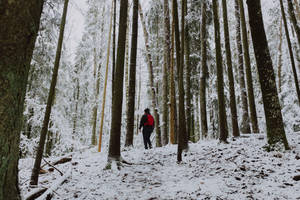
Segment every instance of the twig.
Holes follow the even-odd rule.
[[[58,169],[47,161],[43,158],[43,159],[47,164],[55,169],[59,172],[62,177],[63,175],[63,173]]]

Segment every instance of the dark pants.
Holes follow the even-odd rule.
[[[146,125],[143,129],[143,137],[145,148],[146,149],[148,149],[148,144],[150,149],[151,147],[152,149],[152,145],[150,139],[151,133],[153,132],[153,128],[152,127],[148,127]]]

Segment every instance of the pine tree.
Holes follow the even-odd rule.
[[[51,83],[48,97],[47,102],[45,114],[42,127],[41,134],[37,151],[33,169],[32,170],[31,178],[30,183],[32,185],[37,185],[38,183],[39,174],[41,162],[43,155],[44,148],[46,137],[48,130],[48,126],[52,107],[53,101],[54,100],[56,83],[57,83],[58,71],[60,64],[61,53],[64,35],[64,31],[66,22],[67,11],[69,0],[65,0],[64,4],[63,13],[60,26],[60,29],[56,54],[54,66]]]
[[[217,81],[218,101],[218,105],[219,125],[219,138],[221,142],[227,143],[228,132],[227,125],[226,113],[225,108],[224,87],[224,81],[222,63],[221,47],[220,36],[220,29],[218,13],[218,9],[217,0],[213,0],[213,4],[214,24],[214,31],[216,47],[216,53]]]
[[[249,17],[249,21],[253,44],[259,77],[261,87],[266,121],[268,141],[270,149],[271,150],[279,146],[280,147],[284,146],[286,150],[289,149],[288,143],[286,138],[279,100],[276,85],[275,76],[273,68],[272,61],[269,50],[262,17],[261,4],[260,0],[247,0],[248,9]]]
[[[16,200],[20,199],[20,193],[18,185],[18,169],[19,151],[20,133],[22,126],[22,117],[24,105],[24,100],[28,75],[30,67],[30,63],[39,27],[40,19],[44,1],[39,0],[35,1],[27,0],[29,1],[9,1],[1,1],[0,6],[0,23],[1,27],[0,32],[0,80],[1,86],[0,90],[1,94],[0,101],[0,158],[0,199],[5,199]]]
[[[200,102],[201,122],[201,129],[202,135],[205,139],[207,136],[208,129],[207,120],[206,99],[206,80],[208,76],[207,57],[207,32],[206,28],[207,20],[207,4],[206,0],[202,1],[202,9],[201,30],[201,59],[201,65],[200,86]]]
[[[168,0],[164,0],[164,6],[163,4],[164,12],[164,60],[165,62],[163,66],[163,145],[169,144],[168,143],[168,95],[168,71],[170,68],[171,63],[170,58],[171,60],[170,43],[170,19],[169,8],[169,4]]]
[[[259,133],[259,129],[258,124],[256,110],[254,95],[253,83],[252,79],[251,68],[249,51],[249,47],[247,33],[246,21],[245,16],[244,9],[243,0],[238,0],[239,3],[241,24],[242,35],[243,49],[245,64],[246,75],[247,85],[248,99],[250,111],[250,120],[251,118],[252,129],[253,133]]]
[[[133,146],[134,118],[135,101],[135,97],[136,73],[136,65],[137,51],[138,31],[138,7],[139,1],[137,0],[133,0],[133,9],[132,24],[131,47],[130,64],[129,85],[128,107],[127,118],[127,124],[126,139],[125,146]]]
[[[232,129],[233,133],[232,133],[234,137],[238,137],[240,135],[239,132],[238,122],[237,113],[236,103],[235,96],[234,79],[233,74],[231,53],[230,40],[228,24],[227,13],[227,4],[226,0],[222,0],[223,15],[224,35],[225,41],[226,57],[228,72],[229,87],[230,97],[231,121],[232,119]]]
[[[242,133],[251,133],[250,124],[249,114],[248,110],[247,93],[245,80],[244,67],[243,53],[241,35],[241,18],[239,4],[238,0],[235,0],[235,8],[236,28],[236,42],[238,54],[238,63],[239,77],[239,81],[241,93],[240,95],[242,103],[242,120],[241,124],[240,129]]]

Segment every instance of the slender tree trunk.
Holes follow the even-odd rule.
[[[296,91],[298,99],[298,103],[300,106],[300,92],[299,85],[295,63],[293,52],[290,38],[288,29],[287,22],[284,9],[283,2],[284,1],[280,0],[281,12],[284,24],[285,32],[288,45],[288,46],[292,68],[294,79]]]
[[[177,161],[180,162],[182,161],[182,153],[183,149],[185,149],[186,132],[185,113],[184,102],[183,73],[184,53],[184,48],[181,48],[181,46],[184,47],[184,14],[181,21],[182,25],[181,44],[180,46],[180,39],[178,13],[178,7],[177,0],[173,0],[173,17],[175,28],[175,33],[176,55],[176,59],[178,78],[179,103],[179,121],[178,140],[178,144]],[[183,6],[184,4],[184,0],[181,0],[182,4]],[[184,8],[184,6],[181,7]]]
[[[250,122],[248,110],[247,93],[245,81],[244,68],[243,53],[241,35],[241,26],[240,28],[241,21],[239,4],[238,0],[235,0],[235,7],[236,27],[236,40],[238,55],[238,61],[239,77],[239,81],[241,92],[240,97],[241,95],[242,107],[242,120],[241,124],[240,129],[242,133],[251,133],[250,124]]]
[[[186,119],[187,126],[187,130],[186,143],[190,140],[190,136],[192,133],[193,126],[192,122],[193,116],[192,117],[193,111],[191,101],[192,101],[191,86],[191,75],[190,56],[190,41],[189,30],[189,26],[187,23],[185,26],[184,35],[185,41],[185,45],[186,71],[186,111],[187,121]],[[187,14],[187,2],[185,2],[184,13],[185,17]]]
[[[117,52],[117,56],[115,73],[114,84],[115,85],[113,98],[112,101],[112,115],[111,130],[109,146],[108,159],[109,163],[113,160],[121,160],[120,146],[121,126],[121,120],[122,114],[120,111],[122,110],[123,92],[124,65],[125,50],[127,18],[128,0],[120,0],[120,5],[119,28],[118,45]]]
[[[131,48],[130,63],[130,67],[129,88],[128,104],[127,121],[127,129],[125,146],[131,146],[133,145],[134,125],[134,119],[135,99],[135,95],[136,75],[136,66],[138,35],[138,7],[139,1],[137,0],[133,0],[133,8],[132,25]]]
[[[73,125],[72,138],[74,141],[75,137],[77,127],[78,109],[79,98],[80,92],[79,78],[76,78],[76,88],[74,93],[74,97],[75,109],[73,115]],[[72,149],[73,151],[73,146]]]
[[[153,73],[153,69],[152,58],[149,47],[149,38],[148,33],[146,27],[142,10],[140,3],[139,5],[139,11],[140,19],[142,26],[144,34],[145,43],[147,58],[149,74],[149,78],[151,91],[152,101],[152,105],[154,112],[155,123],[156,135],[156,145],[157,147],[161,147],[162,146],[161,141],[161,135],[159,119],[159,114],[157,108],[156,99],[157,99],[155,90]]]
[[[296,7],[297,15],[298,20],[300,20],[300,9],[299,5],[298,0],[294,0],[294,3]]]
[[[279,93],[281,93],[282,79],[281,73],[282,69],[282,34],[283,36],[282,29],[282,20],[280,21],[279,36],[279,40],[278,53],[279,51],[278,56],[278,89]]]
[[[234,79],[233,74],[231,53],[230,40],[228,24],[227,13],[227,4],[226,0],[222,0],[223,13],[224,35],[226,52],[226,56],[228,72],[229,87],[230,97],[231,121],[232,119],[232,129],[233,133],[232,133],[234,137],[238,137],[240,135],[239,130],[238,123],[237,110],[236,105],[235,94]]]
[[[176,102],[175,91],[174,72],[174,18],[172,21],[171,41],[171,46],[170,65],[170,106],[170,135],[170,140],[171,144],[175,144],[176,142],[176,129],[177,131],[176,124]],[[172,17],[173,15],[174,10],[172,8]]]
[[[115,75],[116,55],[116,9],[117,5],[116,4],[116,0],[113,0],[114,9],[113,20],[113,36],[112,47],[113,45],[112,50],[113,51],[112,54],[113,54],[112,57],[113,57],[112,62],[112,96],[114,93],[114,79]]]
[[[138,66],[140,66],[139,69],[139,79],[138,92],[139,90],[138,95],[138,103],[137,107],[138,105],[137,109],[138,111],[140,110],[140,106],[141,92],[141,65]],[[140,118],[139,120],[140,116],[139,118],[139,113],[137,114],[136,129],[136,133],[138,136],[139,130],[139,124]]]
[[[128,106],[127,108],[128,103],[129,87],[129,42],[130,24],[130,19],[128,16],[127,21],[127,32],[126,39],[125,56],[125,111],[127,114],[128,110]],[[131,6],[128,7],[127,15],[129,16],[130,8]]]
[[[293,5],[292,0],[287,0],[288,6],[288,10],[290,18],[291,21],[295,30],[298,42],[298,46],[300,49],[300,27],[298,25],[297,20],[295,14]]]
[[[104,87],[102,103],[101,119],[100,123],[99,138],[98,148],[98,152],[101,152],[102,140],[103,131],[104,115],[105,111],[106,97],[107,86],[108,78],[108,71],[110,55],[111,43],[111,39],[112,25],[113,11],[113,7],[112,5],[111,14],[109,28],[108,44],[107,47],[107,56],[106,63],[105,78]],[[122,109],[121,110],[122,112]]]
[[[201,59],[201,66],[200,85],[200,99],[201,127],[202,136],[205,138],[207,137],[208,128],[207,121],[206,97],[206,80],[208,76],[207,57],[207,38],[206,34],[207,32],[206,27],[207,19],[206,21],[207,15],[207,5],[206,0],[202,1],[202,17],[201,22],[202,20],[201,27]]]
[[[268,142],[271,149],[275,149],[284,145],[285,149],[289,149],[288,143],[286,138],[279,100],[276,85],[275,75],[273,69],[272,62],[269,50],[263,22],[260,0],[247,0],[250,27],[251,31],[253,44],[257,65],[262,93],[262,95],[264,106],[267,129]],[[282,7],[282,0],[281,5]]]
[[[259,129],[258,125],[256,109],[254,95],[253,84],[251,70],[250,58],[249,51],[249,47],[247,33],[246,21],[245,16],[244,9],[243,0],[238,0],[239,2],[240,14],[241,18],[242,38],[244,54],[246,72],[247,88],[249,104],[250,112],[250,116],[252,128],[253,133],[259,133]]]
[[[163,4],[164,12],[164,55],[165,61],[163,71],[163,145],[167,145],[168,143],[168,113],[169,115],[168,106],[168,71],[170,68],[171,60],[170,62],[171,57],[170,46],[170,19],[169,8],[169,4],[168,0],[164,0],[164,6]]]
[[[32,185],[37,185],[38,183],[39,173],[41,162],[43,155],[44,148],[46,137],[48,131],[48,127],[51,111],[54,98],[55,94],[55,90],[57,79],[59,66],[60,62],[63,40],[65,25],[66,21],[67,11],[69,0],[65,0],[64,4],[63,13],[60,26],[60,31],[58,41],[54,66],[52,77],[47,103],[45,114],[42,127],[40,139],[33,168],[32,171],[30,183]]]
[[[217,75],[217,80],[218,98],[218,102],[219,122],[219,138],[221,142],[223,142],[227,143],[228,132],[227,127],[226,112],[225,108],[224,87],[224,81],[222,63],[221,47],[220,36],[220,29],[218,13],[218,9],[217,0],[213,0],[213,6],[214,22],[216,50],[216,55]]]

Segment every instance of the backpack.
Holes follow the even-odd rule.
[[[143,125],[148,126],[153,126],[154,124],[154,119],[152,115],[148,114],[147,115],[147,122]]]

